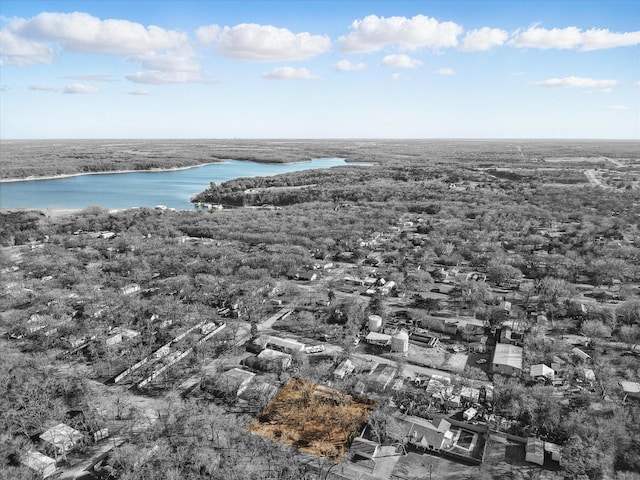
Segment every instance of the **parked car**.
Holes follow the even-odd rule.
[[[476,360],[475,364],[483,364],[487,362],[487,360],[483,358]]]

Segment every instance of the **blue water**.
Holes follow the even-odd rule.
[[[108,208],[154,207],[160,205],[180,209],[192,209],[193,206],[189,200],[191,196],[208,188],[211,180],[218,184],[235,178],[272,175],[302,170],[328,168],[346,164],[343,158],[314,159],[309,162],[286,164],[269,164],[234,160],[182,170],[163,172],[144,172],[109,174],[93,174],[46,180],[34,180],[0,183],[0,207],[14,209],[23,207],[31,209],[74,209],[97,205]]]

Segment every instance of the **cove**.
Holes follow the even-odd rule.
[[[218,184],[236,178],[273,175],[303,170],[328,168],[350,164],[339,158],[321,158],[307,162],[282,164],[262,163],[240,160],[229,160],[221,163],[209,164],[180,170],[90,174],[51,179],[33,180],[0,183],[0,207],[10,209],[24,208],[31,209],[81,209],[91,205],[117,209],[139,207],[153,207],[160,205],[178,209],[194,209],[189,197],[207,189],[211,180]]]

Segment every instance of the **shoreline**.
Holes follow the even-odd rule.
[[[53,180],[69,178],[81,176],[94,175],[121,174],[132,173],[159,173],[186,170],[211,165],[224,164],[230,161],[234,161],[251,162],[260,164],[281,165],[299,164],[312,162],[316,160],[332,158],[341,158],[347,164],[351,163],[348,158],[334,157],[319,157],[311,159],[288,162],[275,162],[246,159],[236,159],[230,158],[213,162],[209,162],[193,165],[178,167],[157,168],[140,170],[121,170],[90,172],[83,172],[44,176],[32,176],[20,178],[4,178],[0,179],[0,184],[5,183],[12,183],[26,181],[30,181]]]
[[[0,183],[10,183],[26,181],[54,180],[81,176],[96,175],[118,174],[135,173],[159,173],[184,170],[217,164],[224,164],[229,160],[224,160],[217,162],[209,162],[200,164],[181,167],[158,168],[143,170],[120,170],[96,172],[88,172],[64,174],[37,177],[33,176],[21,178],[12,178],[0,179]]]

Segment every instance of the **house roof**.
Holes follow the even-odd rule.
[[[495,349],[493,361],[493,365],[503,365],[511,367],[518,370],[522,370],[523,352],[522,348],[514,345],[498,343]]]
[[[292,358],[290,354],[267,348],[260,352],[257,356],[258,358],[266,360],[282,359],[286,358],[290,360]]]
[[[281,348],[290,350],[295,351],[302,351],[306,345],[295,340],[276,337],[270,337],[267,343]]]
[[[235,367],[225,372],[220,375],[220,379],[224,379],[234,383],[242,383],[250,380],[255,377],[255,373],[250,372],[246,370]]]
[[[451,424],[446,419],[441,419],[437,426],[427,420],[417,417],[409,417],[407,420],[411,421],[411,426],[408,435],[411,441],[425,448],[430,446],[437,449],[441,448]]]
[[[71,443],[72,444],[83,438],[83,434],[79,431],[63,423],[60,423],[41,434],[40,439],[48,443],[55,445],[63,445]]]

